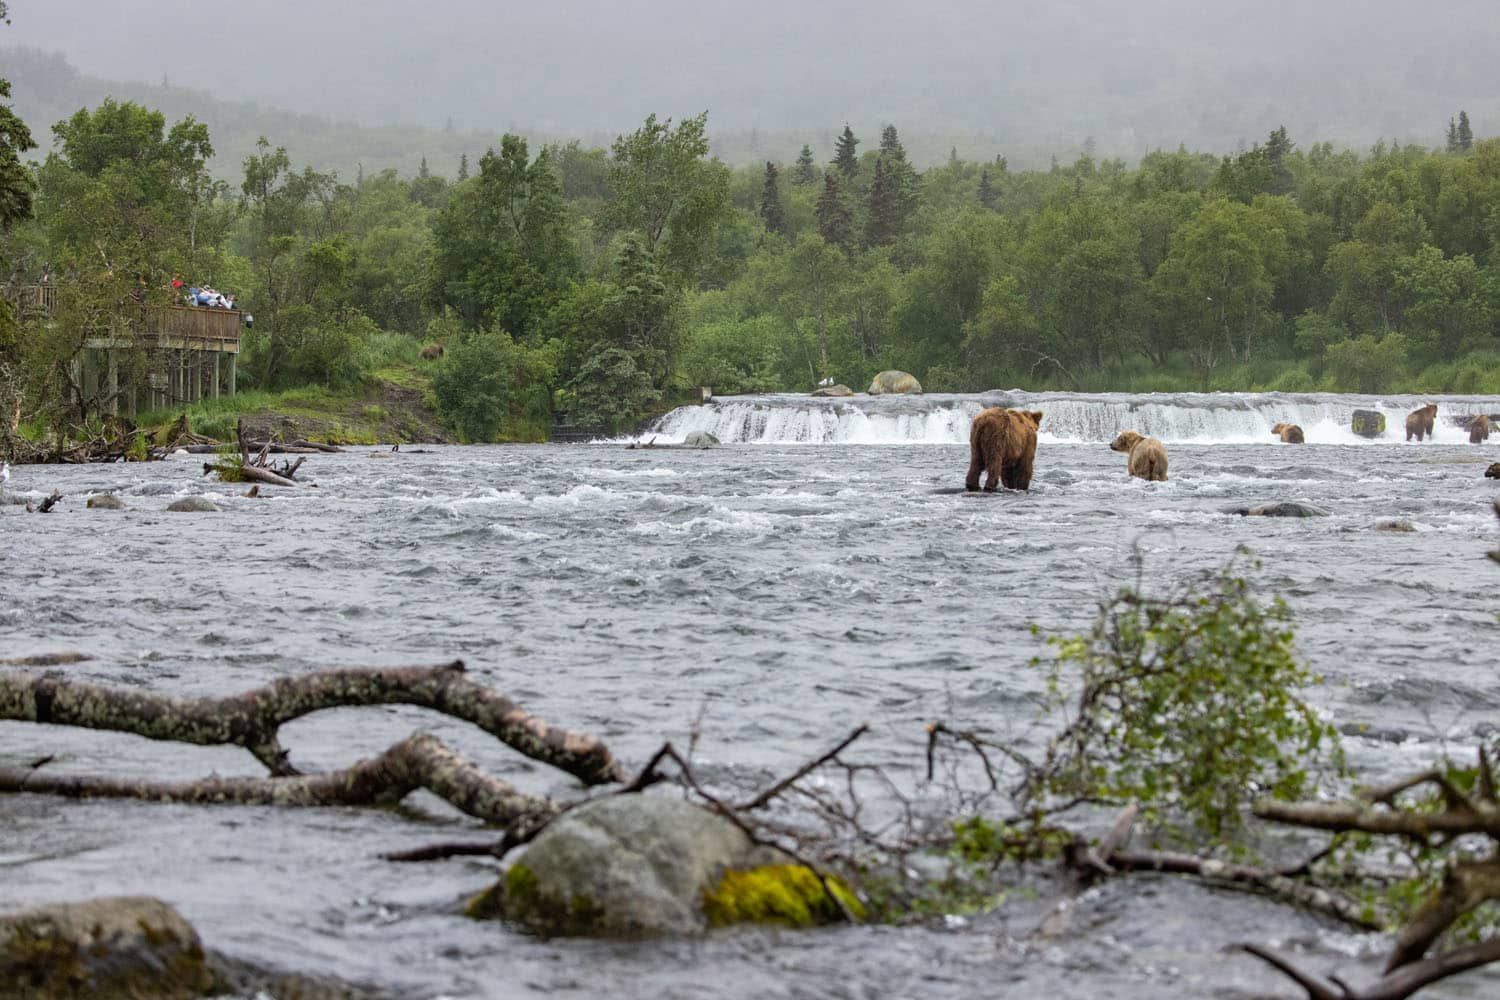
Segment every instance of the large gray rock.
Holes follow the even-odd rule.
[[[179,499],[170,504],[166,509],[173,512],[216,512],[222,509],[204,496],[193,496]]]
[[[0,996],[45,1000],[58,1000],[88,997],[97,1000],[132,1000],[143,997],[172,1000],[201,997],[215,987],[197,932],[171,906],[150,897],[117,897],[48,906],[0,916]]]
[[[702,431],[695,431],[686,435],[682,447],[702,449],[716,448],[721,446],[720,440],[710,432]]]
[[[754,845],[740,828],[705,809],[677,799],[632,794],[610,796],[573,809],[545,828],[497,886],[471,903],[472,916],[500,916],[536,934],[625,938],[699,934],[714,926],[753,919],[802,926],[837,917],[837,905],[827,898],[814,875],[778,852]],[[845,903],[859,907],[851,895]]]
[[[895,370],[887,370],[877,374],[872,381],[868,393],[872,395],[883,394],[923,394],[923,388],[917,379],[907,372]]]
[[[120,498],[112,494],[101,494],[89,498],[86,505],[88,509],[111,510],[125,510],[125,504]]]
[[[853,390],[848,386],[841,384],[835,384],[833,385],[821,387],[813,391],[810,395],[814,397],[850,397],[854,395]]]
[[[1245,516],[1282,517],[1300,518],[1326,516],[1326,511],[1312,506],[1295,502],[1284,501],[1275,503],[1253,506],[1224,508],[1225,512]]]

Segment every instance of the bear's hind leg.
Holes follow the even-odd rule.
[[[971,448],[971,461],[965,482],[966,490],[971,492],[979,490],[980,473],[984,471],[984,463],[979,448]]]

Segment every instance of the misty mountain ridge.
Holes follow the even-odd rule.
[[[1245,148],[1284,123],[1295,141],[1364,149],[1380,139],[1439,146],[1448,117],[1464,107],[1481,135],[1500,121],[1500,83],[1488,69],[1500,32],[1492,5],[1462,0],[1413,8],[1387,0],[1354,5],[1273,0],[1196,5],[1174,0],[1143,0],[1128,7],[1074,0],[1037,8],[1001,3],[978,11],[954,0],[938,0],[919,8],[770,0],[752,9],[670,0],[630,9],[566,0],[543,9],[447,0],[416,14],[391,0],[369,0],[355,19],[335,7],[265,0],[249,12],[223,0],[160,0],[149,19],[102,0],[18,1],[1,37],[22,47],[0,49],[0,72],[14,84],[15,107],[43,140],[54,122],[109,95],[159,108],[173,121],[190,114],[209,124],[217,153],[215,172],[232,180],[260,134],[287,148],[295,161],[352,175],[393,167],[409,175],[426,156],[432,171],[452,177],[461,154],[476,158],[504,132],[604,146],[652,113],[679,119],[707,109],[715,153],[731,164],[793,159],[804,142],[825,162],[845,120],[870,149],[884,123],[897,124],[910,156],[920,167],[943,161],[952,150],[970,161],[1004,155],[1017,169],[1070,161],[1086,149],[1132,162],[1153,149],[1179,146],[1222,154]],[[193,41],[198,24],[229,28],[207,44]]]

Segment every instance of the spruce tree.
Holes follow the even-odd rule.
[[[888,245],[894,242],[900,227],[900,212],[895,177],[892,170],[888,169],[884,158],[876,158],[873,180],[867,196],[866,206],[865,245],[871,247]]]
[[[848,251],[853,250],[853,224],[850,211],[845,201],[836,175],[830,171],[824,175],[824,187],[816,203],[815,211],[818,223],[818,231],[825,241]]]
[[[879,158],[884,161],[888,184],[893,188],[896,210],[896,235],[906,220],[917,207],[920,177],[908,161],[895,125],[886,125],[883,130],[880,145]]]
[[[1459,147],[1458,142],[1457,126],[1454,118],[1450,117],[1446,134],[1445,148],[1448,153],[1456,153]]]
[[[889,159],[898,159],[905,163],[906,156],[897,131],[896,126],[887,124],[883,129],[879,149],[880,155]]]
[[[998,203],[998,194],[993,186],[989,170],[987,168],[982,170],[978,188],[978,200],[983,207],[991,210],[995,209]]]
[[[810,185],[816,182],[818,175],[815,167],[813,152],[808,144],[804,144],[796,162],[796,170],[793,177],[793,183],[800,186]]]
[[[843,132],[836,142],[836,153],[832,163],[847,180],[853,180],[859,172],[859,163],[856,150],[859,141],[854,135],[850,126],[846,123]]]
[[[785,214],[779,197],[778,180],[778,170],[773,162],[767,160],[759,208],[759,213],[768,231],[784,236],[789,235]]]
[[[1456,136],[1459,151],[1466,152],[1471,150],[1473,145],[1473,135],[1469,119],[1466,112],[1461,110],[1458,117]]]
[[[1270,173],[1269,193],[1279,195],[1290,193],[1294,185],[1290,170],[1285,163],[1286,157],[1295,149],[1284,125],[1271,132],[1264,150],[1264,157]]]
[[[421,159],[417,178],[425,180],[431,177],[427,159],[424,155]]]
[[[466,153],[461,153],[457,176],[457,180],[461,182],[468,179],[469,175],[469,167]]]

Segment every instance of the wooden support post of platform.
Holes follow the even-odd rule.
[[[212,382],[211,397],[215,399],[219,399],[221,386],[221,375],[220,364],[222,352],[216,351],[214,354],[214,366]]]
[[[109,396],[109,411],[111,415],[118,416],[120,412],[119,400],[120,388],[118,360],[115,350],[111,347],[106,349],[107,389]],[[133,395],[126,405],[130,416],[134,417],[134,401]]]
[[[236,395],[237,353],[229,353],[228,390],[228,394],[232,396]]]

